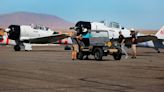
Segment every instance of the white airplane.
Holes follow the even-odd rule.
[[[159,51],[160,47],[162,49],[164,49],[164,26],[156,33],[155,37],[156,35],[157,38],[150,41],[139,43],[136,45],[140,47],[145,47],[152,48],[156,49],[158,53],[160,53],[160,49]]]
[[[126,39],[125,43],[128,48],[131,44],[131,39],[130,30],[127,29],[119,25],[118,23],[114,22],[110,23],[110,25],[108,26],[104,24],[106,23],[94,22],[88,22],[84,21],[80,21],[78,22],[77,22],[74,28],[75,30],[76,28],[77,33],[82,33],[82,28],[85,28],[89,30],[108,30],[109,38],[110,39],[116,40],[117,41],[119,36],[119,32],[120,30],[125,37],[125,41]],[[159,51],[160,53],[159,48],[163,48],[164,46],[164,27],[162,27],[157,33],[156,35],[146,35],[138,33],[137,34],[137,38],[138,44],[136,45],[143,47],[151,47],[155,49],[155,51],[156,49],[158,53]],[[150,43],[150,41],[152,42],[154,43]]]
[[[42,26],[35,25],[37,26],[31,25],[32,26],[26,25],[11,25],[4,31],[8,32],[4,35],[2,36],[0,36],[0,44],[3,45],[13,45],[15,51],[19,51],[23,48],[27,51],[32,50],[32,45],[30,44],[42,44],[53,43],[57,41],[68,37],[68,35],[64,34],[59,34],[56,32],[46,27]]]

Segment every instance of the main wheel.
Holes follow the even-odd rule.
[[[79,52],[77,56],[77,59],[82,60],[83,60],[84,54],[81,52]]]
[[[21,49],[19,45],[15,45],[14,48],[15,51],[20,51]]]
[[[96,60],[102,60],[102,58],[104,54],[103,55],[103,50],[100,48],[96,48],[94,51],[94,56]]]

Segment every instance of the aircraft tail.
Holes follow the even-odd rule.
[[[156,37],[159,39],[164,39],[164,26],[156,33]]]

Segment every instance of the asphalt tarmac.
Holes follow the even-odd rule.
[[[119,61],[115,61],[112,56],[104,57],[104,61],[94,61],[92,55],[90,60],[84,60],[82,61],[78,60],[72,61],[70,55],[71,51],[64,51],[62,46],[60,47],[33,47],[33,51],[27,52],[24,51],[16,52],[11,47],[7,47],[3,46],[5,47],[0,47],[0,92],[164,92],[164,50],[161,50],[161,53],[156,53],[155,50],[147,48],[138,48],[138,54],[137,59],[130,59],[132,58],[125,59],[124,57]],[[130,50],[127,51],[130,53]]]

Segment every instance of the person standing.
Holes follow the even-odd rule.
[[[136,58],[136,55],[137,51],[135,50],[137,50],[136,46],[137,42],[137,37],[136,33],[134,29],[129,30],[131,31],[131,36],[132,48],[132,57],[130,58],[134,58],[132,59]]]
[[[72,42],[72,51],[71,56],[72,60],[76,60],[77,58],[77,54],[79,51],[79,44],[78,46],[79,35],[78,37],[76,33],[75,33],[71,36]]]
[[[125,38],[122,33],[123,32],[119,31],[119,44],[121,45],[121,49],[122,51],[125,55],[125,59],[129,58],[128,57],[128,55],[125,49]]]

